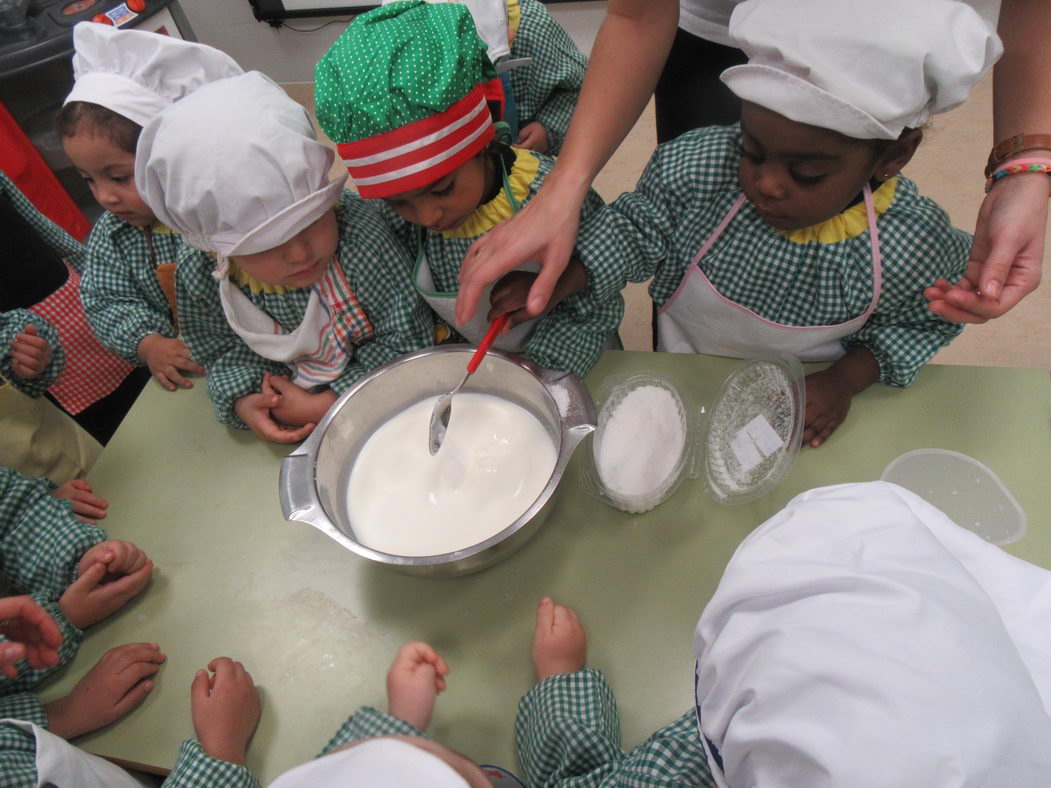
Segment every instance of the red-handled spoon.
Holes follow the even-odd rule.
[[[432,456],[436,455],[444,440],[451,417],[452,398],[466,383],[469,378],[476,370],[492,345],[505,326],[509,318],[509,314],[504,314],[493,321],[483,339],[467,365],[466,374],[456,387],[439,398],[432,413],[429,428],[429,451]]]

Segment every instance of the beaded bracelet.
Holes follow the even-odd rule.
[[[985,191],[988,192],[996,182],[1007,176],[1025,173],[1041,173],[1051,175],[1051,159],[1035,158],[1031,159],[1020,159],[1014,160],[998,168],[990,175],[986,181]]]

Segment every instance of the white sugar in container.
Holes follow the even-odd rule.
[[[624,511],[638,513],[650,510],[665,500],[673,493],[691,465],[693,427],[679,389],[667,379],[652,375],[634,375],[607,380],[603,387],[606,394],[592,443],[592,462],[586,467],[582,481],[585,490]]]

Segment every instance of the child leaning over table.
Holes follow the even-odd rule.
[[[512,148],[495,140],[492,120],[485,103],[485,86],[496,76],[468,10],[457,3],[396,2],[357,17],[315,67],[316,117],[327,135],[335,141],[362,196],[382,203],[384,214],[407,249],[416,257],[412,284],[439,317],[452,327],[460,266],[471,242],[511,216],[538,191],[554,160],[529,150]],[[586,374],[615,335],[623,314],[623,300],[617,291],[598,301],[588,289],[583,269],[577,264],[559,281],[559,293],[570,296],[541,319],[527,319],[523,305],[500,296],[506,282],[493,289],[491,319],[511,311],[514,328],[497,340],[496,347],[521,353],[543,367]],[[479,343],[487,329],[487,317],[479,315],[469,323],[455,328],[470,342]],[[585,206],[585,216],[602,205],[599,196],[591,190]],[[514,271],[508,279],[533,275]]]
[[[59,115],[58,126],[63,148],[105,212],[96,223],[86,242],[86,261],[81,293],[90,326],[103,344],[132,364],[147,366],[154,377],[169,391],[193,386],[182,372],[204,373],[179,337],[174,294],[174,267],[181,239],[161,223],[141,198],[134,182],[135,146],[143,126],[162,109],[208,81],[243,73],[230,57],[214,48],[146,31],[121,29],[84,21],[74,26],[74,85]]]
[[[967,4],[946,0],[893,0],[877,4],[836,0],[746,1],[735,7],[729,31],[751,61],[724,71],[722,79],[744,102],[740,124],[691,131],[657,149],[636,187],[582,225],[576,246],[599,297],[653,276],[649,291],[657,307],[657,349],[738,357],[785,351],[808,361],[833,361],[829,368],[806,377],[805,441],[818,447],[845,418],[853,397],[875,381],[900,388],[911,384],[921,366],[963,329],[930,314],[922,291],[940,278],[957,282],[966,269],[972,237],[952,227],[947,215],[898,172],[913,157],[929,115],[956,107],[1000,54],[999,40]]]
[[[539,602],[532,652],[538,683],[520,702],[516,724],[516,744],[528,786],[605,786],[636,785],[680,787],[713,785],[692,711],[653,735],[647,742],[625,754],[620,748],[619,722],[614,698],[601,672],[585,668],[586,636],[574,612],[545,598]],[[503,768],[483,765],[426,737],[437,695],[446,689],[447,664],[430,646],[416,641],[402,645],[387,674],[388,713],[366,706],[351,715],[316,758],[277,777],[270,788],[322,788],[346,785],[445,788],[490,788],[494,785],[523,785]],[[165,786],[220,785],[230,788],[255,788],[260,784],[244,765],[247,746],[260,715],[257,692],[243,666],[224,658],[210,664],[214,677],[200,670],[191,687],[193,718],[198,738],[185,741]]]
[[[333,152],[317,141],[307,112],[264,75],[254,72],[208,84],[158,115],[142,132],[135,175],[147,203],[194,248],[184,248],[178,260],[176,288],[184,335],[193,354],[207,369],[208,390],[220,423],[249,428],[268,440],[294,443],[307,435],[339,395],[372,369],[403,354],[434,344],[433,320],[411,286],[408,255],[371,204],[342,188],[346,176],[328,181]]]

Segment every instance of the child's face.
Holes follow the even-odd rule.
[[[880,158],[872,141],[851,139],[833,131],[800,123],[746,101],[742,108],[742,138],[739,178],[743,192],[765,222],[778,229],[791,230],[812,226],[833,217],[847,208],[874,174]]]
[[[452,231],[462,225],[478,207],[486,190],[486,171],[485,156],[476,156],[465,164],[427,187],[403,193],[386,199],[389,205],[404,219],[413,224],[420,225],[434,232]]]
[[[327,210],[323,216],[281,245],[258,253],[230,257],[235,264],[255,279],[263,283],[295,288],[310,287],[322,278],[337,249],[339,240],[339,230],[334,210]]]
[[[153,212],[142,200],[134,184],[134,155],[118,147],[105,134],[94,134],[87,130],[79,130],[73,135],[62,139],[63,149],[81,176],[87,181],[94,197],[103,208],[136,227],[149,226],[155,219]]]

